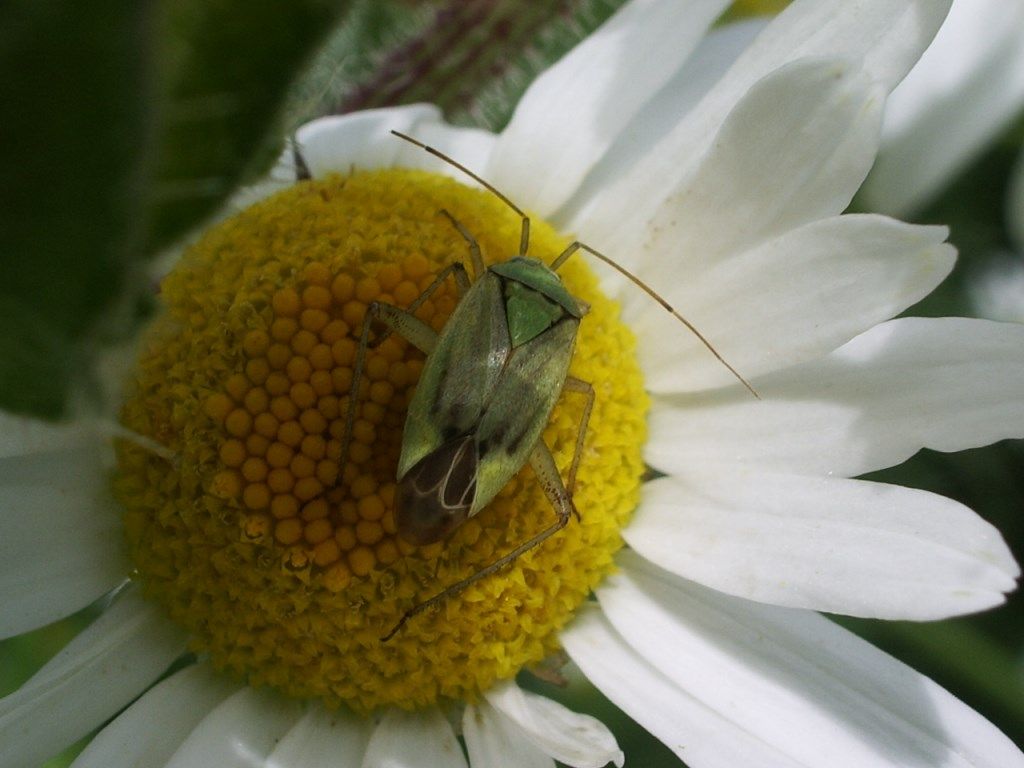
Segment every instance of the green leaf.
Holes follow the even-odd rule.
[[[6,74],[0,87],[0,101],[5,105],[4,136],[0,150],[0,407],[53,418],[64,414],[67,397],[89,336],[104,308],[113,303],[123,288],[125,269],[137,247],[141,220],[142,162],[146,149],[150,111],[140,95],[148,91],[146,42],[152,31],[152,3],[62,3],[51,0],[22,0],[5,6],[0,23],[0,67]]]
[[[318,115],[428,101],[441,107],[451,122],[498,130],[506,124],[520,96],[532,80],[605,21],[625,0],[542,0],[525,4],[519,0],[466,0],[413,4],[396,0],[358,0],[345,25],[329,41],[294,94],[290,110],[293,126]]]
[[[0,86],[5,113],[0,154],[0,408],[52,419],[67,416],[70,396],[90,384],[92,359],[101,343],[128,336],[138,324],[150,287],[143,278],[146,256],[210,214],[248,170],[252,173],[272,158],[280,131],[278,116],[283,97],[296,72],[345,6],[344,0],[280,0],[256,4],[233,0],[193,0],[63,3],[52,0],[13,0],[0,10],[0,66],[7,75]]]
[[[151,248],[167,244],[214,210],[242,179],[253,178],[268,167],[280,149],[283,130],[280,108],[295,77],[349,3],[344,0],[270,0],[256,4],[239,0],[179,0],[167,3],[161,31],[161,62],[165,83],[161,109],[149,238]]]

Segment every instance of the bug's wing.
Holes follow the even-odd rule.
[[[477,472],[477,491],[470,517],[487,504],[525,463],[546,425],[564,384],[572,357],[575,338],[579,323],[578,319],[567,315],[547,331],[515,349],[508,361],[477,428],[476,434],[479,457]]]
[[[447,442],[424,457],[403,476],[397,487],[395,499],[395,518],[399,534],[410,543],[423,545],[442,540],[468,517],[475,495],[478,459],[475,442],[471,434]]]
[[[398,470],[399,480],[420,460],[454,438],[474,430],[491,398],[510,353],[510,342],[500,279],[488,272],[472,285],[441,332],[435,348],[427,360],[408,410]]]

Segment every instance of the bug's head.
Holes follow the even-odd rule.
[[[395,519],[398,535],[410,544],[425,545],[441,541],[466,520],[472,508],[476,490],[477,450],[472,436],[465,436],[449,441],[425,456],[400,479],[395,492]]]

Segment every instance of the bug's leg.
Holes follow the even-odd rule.
[[[392,305],[374,301],[370,304],[365,315],[354,367],[348,407],[339,463],[338,477],[342,477],[348,461],[348,455],[354,428],[357,403],[371,327],[375,321],[385,324],[388,329],[387,333],[396,332],[425,354],[429,354],[436,344],[437,334],[431,327],[407,311]]]
[[[388,641],[412,618],[424,611],[443,602],[478,581],[498,571],[528,551],[540,545],[548,538],[566,526],[571,516],[578,515],[549,450],[544,442],[540,439],[531,454],[529,461],[544,492],[558,515],[557,521],[510,552],[466,578],[451,585],[435,595],[409,609],[388,633],[381,638],[382,643]]]
[[[406,309],[407,313],[414,314],[424,302],[428,300],[451,273],[454,277],[459,298],[465,295],[471,285],[464,265],[460,262],[453,262],[438,272],[431,283]]]
[[[464,296],[470,285],[467,273],[464,266],[461,262],[453,262],[438,272],[431,283],[404,311],[412,316],[421,307],[440,286],[449,274],[453,274],[460,299]],[[374,349],[390,336],[396,329],[390,327],[367,344]]]
[[[557,523],[514,551],[515,557],[540,543],[545,539],[567,524],[571,515],[579,516],[572,501],[571,495],[567,489],[559,473],[552,454],[543,440],[539,440],[530,456],[529,461],[537,480],[559,518]]]
[[[582,394],[586,399],[583,413],[580,419],[574,454],[570,467],[566,487],[570,497],[574,494],[577,472],[582,456],[584,442],[588,427],[590,418],[595,400],[595,392],[591,383],[569,376],[564,383],[563,391],[570,391]]]
[[[446,216],[459,233],[466,241],[469,248],[474,271],[474,280],[479,279],[483,274],[485,269],[481,251],[479,245],[476,240],[472,235],[449,211],[442,209],[440,213]],[[460,289],[460,297],[466,292]]]

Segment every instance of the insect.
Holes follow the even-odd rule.
[[[450,164],[492,192],[522,219],[518,255],[485,268],[479,245],[465,227],[447,211],[441,211],[466,241],[473,270],[472,283],[461,260],[441,270],[426,291],[406,309],[375,301],[367,307],[356,358],[342,450],[346,457],[353,430],[358,392],[373,323],[381,323],[388,329],[376,342],[395,331],[428,356],[408,411],[397,472],[395,517],[398,534],[409,543],[424,545],[441,541],[466,520],[478,514],[526,463],[530,464],[557,517],[552,524],[485,567],[407,610],[381,641],[388,641],[413,617],[502,568],[565,527],[577,512],[572,500],[584,440],[595,397],[593,385],[568,375],[579,325],[588,308],[565,288],[556,271],[577,251],[589,253],[627,277],[685,325],[756,398],[755,389],[726,362],[698,330],[640,280],[585,243],[573,242],[549,264],[527,255],[531,222],[524,212],[489,183],[442,152],[396,130],[391,133]],[[577,392],[585,398],[574,454],[565,483],[541,434],[562,391]],[[415,316],[415,311],[451,275],[455,281],[460,301],[439,334]]]

